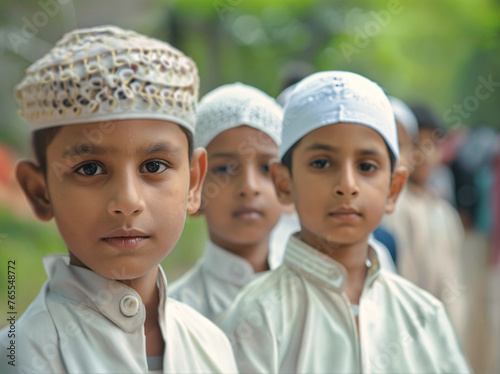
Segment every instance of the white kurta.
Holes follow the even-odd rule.
[[[192,269],[169,286],[168,296],[187,304],[211,320],[215,319],[220,313],[228,308],[243,287],[267,272],[255,273],[251,264],[243,258],[225,250],[208,240],[205,245],[203,255]],[[275,269],[281,264],[282,256],[274,256],[271,250],[268,259],[268,264],[271,269]]]
[[[218,320],[232,342],[240,372],[275,373],[456,373],[470,372],[462,354],[453,330],[441,302],[402,278],[381,268],[376,257],[370,269],[361,295],[359,309],[359,333],[357,332],[354,315],[349,300],[343,291],[346,284],[346,270],[342,265],[319,252],[293,236],[287,245],[283,265],[274,271],[252,283],[242,291],[233,304]]]
[[[119,282],[104,278],[92,271],[84,268],[70,265],[68,255],[52,255],[45,258],[44,263],[49,278],[39,294],[16,324],[16,367],[9,365],[3,357],[0,363],[1,374],[12,373],[148,373],[145,333],[144,332],[145,308],[139,295],[132,289]],[[158,281],[160,293],[160,303],[159,310],[160,326],[165,343],[165,350],[163,358],[163,371],[181,373],[220,372],[233,373],[237,370],[230,344],[222,332],[211,322],[192,309],[174,300],[166,298],[166,279],[160,266]],[[0,331],[0,349],[6,353],[7,330]]]
[[[242,288],[268,271],[255,273],[250,263],[244,259],[216,245],[209,240],[205,245],[204,254],[189,271],[169,286],[168,293],[169,297],[185,303],[213,321],[230,306]],[[388,251],[383,244],[370,237],[369,242],[372,247],[376,248],[380,256],[381,266],[391,272],[395,272],[395,267]],[[271,250],[267,261],[272,271],[282,264],[283,251]]]

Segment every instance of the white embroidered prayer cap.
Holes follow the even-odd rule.
[[[281,159],[293,145],[310,132],[324,126],[339,123],[351,123],[364,125],[377,131],[384,139],[397,162],[399,158],[399,150],[396,126],[394,116],[389,100],[383,91],[377,84],[362,76],[351,72],[337,71],[326,71],[313,74],[299,82],[292,93],[284,110],[282,137],[282,142],[279,153]]]
[[[195,144],[196,147],[207,147],[210,142],[218,135],[224,131],[244,125],[250,126],[267,134],[278,146],[281,142],[281,126],[283,113],[282,109],[273,98],[256,88],[238,82],[232,84],[224,85],[215,89],[204,96],[201,100],[198,107],[196,123]]]
[[[32,131],[62,125],[135,118],[164,120],[174,122],[184,127],[192,134],[194,130],[196,108],[199,89],[199,79],[196,64],[182,53],[165,42],[113,26],[101,26],[92,28],[81,29],[65,34],[50,52],[29,67],[23,80],[15,88],[15,96],[20,105],[19,114],[30,124]]]
[[[412,111],[404,102],[397,98],[389,96],[389,100],[391,104],[394,114],[396,122],[400,124],[411,138],[414,139],[418,136],[418,123],[416,117]]]

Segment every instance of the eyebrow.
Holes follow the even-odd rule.
[[[98,145],[88,142],[80,142],[70,147],[68,146],[62,155],[64,158],[70,156],[80,156],[95,155],[99,155],[104,154],[106,150],[102,147]]]
[[[304,150],[306,151],[310,151],[321,150],[338,153],[341,151],[338,147],[334,147],[326,144],[320,143],[313,143]],[[355,152],[361,155],[372,156],[383,156],[383,154],[377,150],[373,149],[360,149],[362,150],[358,150]]]
[[[145,154],[148,155],[164,152],[171,154],[179,153],[181,151],[180,147],[174,145],[168,142],[163,142],[161,143],[157,143],[152,145],[147,148]]]
[[[114,147],[105,148],[98,145],[87,142],[81,142],[71,147],[67,147],[62,155],[63,157],[74,156],[82,156],[97,155],[101,155],[108,152],[112,153],[116,152],[116,148]],[[167,142],[161,142],[148,146],[143,153],[146,155],[150,155],[158,153],[165,152],[170,154],[174,154],[181,151],[179,147]],[[138,149],[138,153],[142,152]]]
[[[208,159],[219,158],[234,158],[242,155],[240,153],[221,152],[219,153],[212,154],[208,156]],[[271,158],[278,157],[278,153],[259,153],[255,156],[262,156]]]

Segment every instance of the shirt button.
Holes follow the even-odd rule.
[[[130,317],[134,316],[138,313],[140,305],[140,302],[137,297],[136,297],[132,295],[126,295],[121,299],[120,304],[120,310],[122,314],[128,317]]]

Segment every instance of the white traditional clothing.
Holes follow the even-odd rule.
[[[172,298],[187,304],[209,319],[213,321],[230,306],[242,288],[252,281],[269,272],[266,271],[255,273],[251,264],[243,258],[232,253],[218,246],[209,240],[205,245],[203,256],[197,262],[189,271],[169,286],[168,295]],[[381,266],[389,272],[395,272],[394,262],[385,246],[370,236],[369,242],[379,253]],[[284,252],[284,245],[277,248],[271,247],[268,258],[269,269],[274,270],[282,263]],[[290,233],[287,231],[283,241],[288,241]]]
[[[197,262],[194,267],[170,286],[168,292],[168,296],[187,304],[209,319],[214,320],[218,315],[229,307],[243,287],[268,271],[255,273],[251,264],[247,260],[220,247],[209,240],[205,244],[203,256]],[[273,251],[269,251],[268,262],[270,269],[275,269],[281,264],[282,256],[273,256]]]
[[[466,315],[466,290],[461,261],[461,250],[464,240],[464,230],[458,214],[448,202],[425,191],[417,192],[410,185],[400,196],[395,211],[391,214],[384,217],[381,225],[395,237],[397,252],[397,264],[398,273],[418,286],[432,294],[443,302],[461,339],[463,339]]]
[[[39,294],[16,324],[16,367],[9,365],[4,358],[0,362],[0,370],[3,374],[15,373],[148,373],[144,324],[146,316],[145,308],[138,293],[118,281],[109,280],[86,268],[70,265],[68,255],[52,255],[45,258],[44,263],[49,278]],[[163,372],[193,373],[198,372],[222,372],[233,373],[237,371],[230,344],[222,332],[209,321],[187,306],[174,300],[166,298],[166,279],[160,267],[157,283],[160,294],[159,322],[166,348],[162,360]],[[0,344],[2,352],[6,352],[7,332],[5,328],[0,334]]]
[[[228,310],[220,318],[220,324],[232,342],[240,372],[273,373],[444,373],[460,373],[469,372],[468,366],[462,354],[451,325],[441,302],[404,279],[380,268],[375,249],[360,299],[358,329],[356,325],[355,313],[344,291],[347,280],[347,271],[342,265],[293,236],[289,240],[282,266],[246,287]]]

